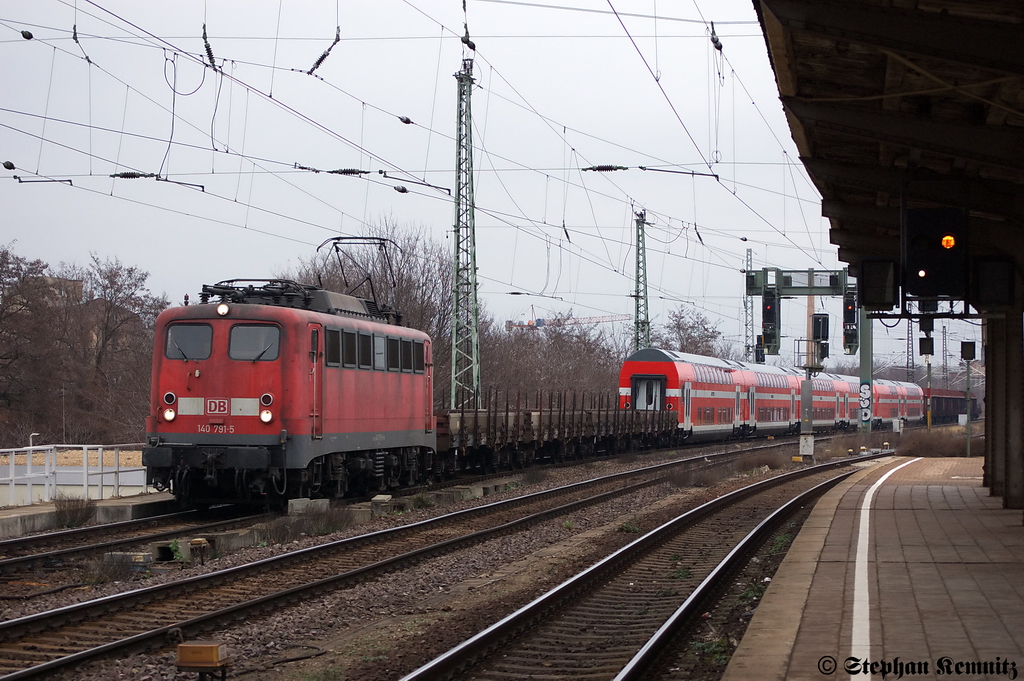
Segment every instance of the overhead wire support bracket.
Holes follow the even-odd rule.
[[[387,171],[382,169],[377,172],[386,179],[397,180],[408,183],[423,186],[445,192],[450,196],[452,195],[451,189],[412,179],[404,178],[401,179],[388,176]]]
[[[164,177],[157,175],[155,178],[157,182],[165,182],[191,188],[197,188],[205,194],[205,186],[201,184],[195,183],[190,183],[178,181],[170,180]]]
[[[658,172],[696,176],[701,176],[712,177],[718,180],[720,179],[718,174],[712,173],[705,173],[697,171],[681,170],[665,169],[641,166],[637,166],[640,170]]]
[[[74,185],[71,179],[40,178],[26,178],[15,175],[11,177],[21,183],[65,183],[72,187]]]

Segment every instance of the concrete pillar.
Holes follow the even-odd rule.
[[[1007,387],[1005,373],[1006,335],[1006,319],[993,318],[986,320],[986,341],[985,348],[986,370],[986,396],[985,400],[986,430],[985,460],[983,479],[983,485],[989,488],[991,496],[1003,496],[1005,488],[1006,447],[1007,425]]]
[[[1021,448],[1024,441],[1024,325],[1022,325],[1022,310],[1019,308],[1007,314],[1006,329],[1006,355],[1005,359],[1006,375],[1007,432],[1006,445],[1006,475],[1003,502],[1004,508],[1017,509],[1024,509],[1024,453]]]

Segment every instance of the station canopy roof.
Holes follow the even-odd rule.
[[[783,104],[801,159],[823,197],[822,212],[831,222],[830,239],[855,276],[861,257],[899,258],[901,201],[905,207],[963,207],[968,210],[972,253],[1019,254],[1024,197],[1024,6],[1020,0],[754,0]]]

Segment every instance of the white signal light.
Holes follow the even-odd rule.
[[[163,411],[163,416],[164,420],[168,422],[172,422],[176,417],[176,411],[172,408],[168,408]]]
[[[260,412],[260,418],[261,422],[266,423],[270,423],[273,419],[273,415],[270,409],[265,409]]]
[[[218,315],[222,316],[226,316],[230,309],[227,303],[222,302],[217,306],[216,310]]]

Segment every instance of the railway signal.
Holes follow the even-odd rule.
[[[764,354],[769,355],[779,355],[780,339],[779,333],[781,316],[777,288],[773,286],[765,286],[762,295],[762,331]]]
[[[845,354],[850,355],[857,353],[859,346],[859,326],[858,322],[859,314],[857,304],[857,295],[855,289],[848,289],[844,295],[843,320],[843,345]]]
[[[907,209],[904,213],[903,238],[903,265],[905,294],[922,297],[943,297],[962,299],[966,296],[968,284],[967,231],[966,217],[961,209],[938,208],[923,209]]]

